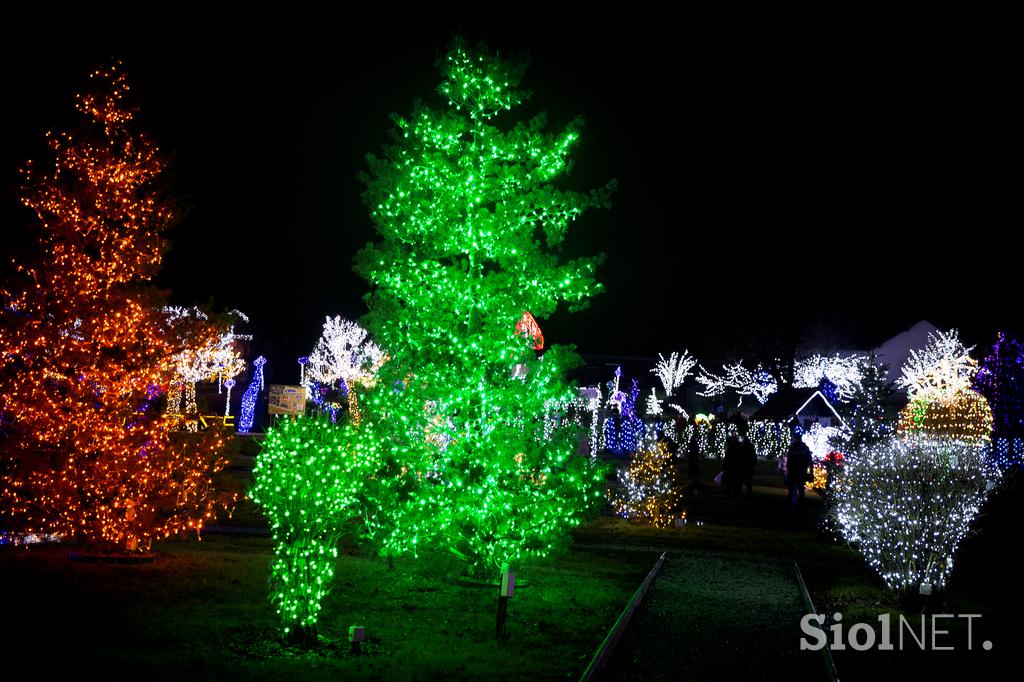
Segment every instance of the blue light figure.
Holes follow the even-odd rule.
[[[259,394],[263,389],[264,385],[263,374],[263,370],[266,360],[263,356],[259,356],[253,362],[255,370],[254,375],[242,397],[241,404],[241,415],[239,420],[238,433],[248,433],[252,427],[254,422],[255,410]]]

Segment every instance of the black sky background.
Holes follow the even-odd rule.
[[[598,276],[607,289],[586,312],[541,321],[548,342],[575,343],[584,354],[652,355],[686,347],[708,358],[741,348],[758,329],[821,328],[843,348],[868,348],[925,318],[941,327],[958,326],[969,343],[988,344],[998,328],[1021,334],[1017,189],[1021,154],[1016,60],[1002,41],[904,26],[875,31],[739,31],[732,23],[681,25],[647,18],[578,27],[568,23],[547,28],[453,21],[394,28],[369,23],[342,27],[310,18],[240,22],[233,18],[151,24],[145,37],[120,28],[34,32],[14,21],[3,32],[5,122],[0,131],[0,174],[4,255],[24,249],[30,214],[16,203],[17,168],[28,158],[46,159],[43,134],[74,122],[73,96],[91,69],[112,57],[123,59],[141,99],[141,122],[173,156],[174,189],[191,207],[184,220],[168,234],[173,243],[158,281],[181,304],[207,301],[243,311],[289,381],[288,363],[311,350],[326,315],[361,316],[366,285],[351,269],[352,255],[375,234],[360,199],[365,155],[387,144],[390,112],[407,113],[416,97],[437,103],[435,63],[457,30],[504,53],[527,50],[533,60],[524,85],[535,92],[526,111],[547,110],[555,128],[580,113],[586,121],[570,185],[583,189],[619,180],[612,210],[588,213],[570,228],[566,255],[608,254]]]

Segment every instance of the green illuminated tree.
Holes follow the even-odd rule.
[[[578,433],[571,427],[558,428],[544,439],[545,406],[572,399],[564,371],[579,360],[572,350],[555,346],[539,354],[534,334],[515,332],[525,311],[542,320],[564,303],[575,311],[602,288],[593,277],[600,257],[562,260],[556,254],[570,223],[591,207],[607,207],[612,186],[582,194],[551,183],[570,170],[569,152],[578,139],[582,121],[574,120],[560,133],[547,132],[544,114],[518,122],[510,112],[529,96],[519,86],[526,64],[456,44],[439,64],[443,77],[439,90],[446,104],[435,109],[418,102],[409,116],[395,116],[394,142],[379,158],[370,154],[364,199],[381,239],[358,254],[356,268],[375,288],[366,298],[370,311],[364,321],[389,356],[359,435],[381,445],[388,472],[381,477],[377,510],[368,523],[387,555],[413,550],[424,544],[439,544],[460,557],[479,576],[525,556],[545,556],[600,497],[603,474],[588,458],[577,457]]]

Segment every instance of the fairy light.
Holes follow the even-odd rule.
[[[753,421],[748,428],[748,435],[755,448],[756,455],[761,458],[777,459],[787,452],[791,442],[791,436],[789,428],[785,424],[767,421]]]
[[[269,522],[275,546],[270,580],[271,596],[285,634],[295,640],[316,641],[316,628],[324,598],[331,588],[338,554],[338,544],[346,523],[359,516],[359,502],[368,480],[380,465],[376,452],[358,450],[350,427],[333,425],[325,416],[306,417],[301,415],[294,419],[284,419],[268,429],[255,462],[250,497],[261,509]]]
[[[925,349],[911,351],[911,355],[903,367],[899,383],[907,389],[910,400],[901,413],[899,427],[900,432],[923,432],[928,434],[958,437],[985,444],[990,440],[993,423],[992,411],[985,397],[971,388],[975,376],[978,370],[977,363],[969,354],[970,350],[960,342],[957,330],[929,334]]]
[[[231,389],[235,386],[236,382],[234,378],[228,378],[224,383],[226,388],[225,411],[225,417],[230,417],[231,397]]]
[[[245,363],[235,348],[235,341],[251,339],[251,335],[236,334],[232,325],[214,339],[201,340],[175,355],[171,363],[178,377],[173,381],[168,398],[167,407],[168,414],[175,417],[184,418],[184,425],[187,430],[194,431],[198,429],[196,390],[196,383],[217,380],[219,394],[224,380],[233,378],[244,370]],[[198,309],[165,309],[165,313],[175,319],[206,319],[206,315]],[[232,310],[232,314],[248,320],[240,311]],[[185,404],[183,410],[179,404],[183,397]]]
[[[170,200],[160,193],[165,162],[153,140],[135,127],[136,108],[126,100],[131,89],[119,63],[92,73],[90,89],[75,99],[81,122],[73,131],[47,135],[53,167],[30,164],[22,171],[21,202],[35,213],[40,225],[36,258],[18,266],[24,288],[4,294],[0,332],[0,414],[13,416],[0,460],[0,511],[16,518],[25,531],[57,535],[110,549],[133,550],[148,548],[152,541],[191,530],[198,533],[219,508],[233,504],[233,496],[216,493],[212,477],[226,465],[223,433],[216,427],[182,440],[173,433],[176,419],[151,408],[162,388],[173,384],[177,378],[168,360],[190,343],[214,343],[217,331],[203,315],[186,315],[184,308],[162,308],[160,293],[147,283],[157,274],[167,244],[160,234],[175,222]]]
[[[993,415],[993,430],[991,444],[992,457],[1002,468],[1024,462],[1024,344],[1000,332],[988,355],[984,358],[974,379],[973,388],[984,396],[991,407]]]
[[[816,421],[802,434],[801,439],[811,452],[813,460],[818,461],[822,460],[844,442],[848,433],[844,428],[833,426],[823,426]]]
[[[700,367],[700,374],[695,378],[704,388],[697,394],[704,397],[715,397],[731,391],[736,393],[739,398],[738,406],[742,405],[743,396],[753,396],[760,404],[764,404],[769,396],[777,391],[777,382],[769,373],[759,366],[754,370],[750,370],[743,366],[742,362],[724,365],[722,375],[711,374],[705,367]]]
[[[906,389],[912,398],[929,399],[933,397],[945,397],[969,389],[977,370],[977,363],[969,354],[973,347],[967,348],[961,343],[957,329],[952,329],[946,332],[929,333],[927,343],[924,349],[912,350],[901,371],[901,377],[897,382]]]
[[[644,431],[643,421],[636,414],[635,405],[639,390],[637,380],[633,379],[630,394],[623,394],[617,404],[619,408],[619,414],[607,417],[604,424],[604,435],[605,449],[614,454],[621,455],[636,452],[639,447]],[[616,374],[616,386],[620,375]]]
[[[600,434],[598,428],[600,418],[599,413],[602,402],[602,393],[599,385],[581,390],[581,395],[586,396],[585,405],[590,414],[589,431],[589,438],[590,452],[591,456],[596,456],[601,447]]]
[[[793,386],[800,388],[818,388],[824,378],[835,387],[835,397],[843,401],[850,400],[859,387],[863,379],[862,362],[865,358],[859,355],[842,355],[826,356],[818,354],[797,360],[794,366],[794,375]]]
[[[560,259],[559,249],[569,225],[587,209],[607,204],[610,191],[576,192],[551,183],[567,173],[580,126],[574,120],[565,131],[550,133],[540,125],[510,126],[496,115],[520,105],[526,94],[518,88],[523,69],[503,59],[457,44],[442,60],[441,106],[419,105],[409,116],[395,116],[395,143],[370,160],[363,197],[380,238],[357,255],[357,270],[374,287],[366,319],[374,341],[387,350],[390,360],[380,368],[378,388],[364,392],[359,437],[382,444],[400,474],[379,481],[397,503],[371,518],[371,534],[385,554],[413,553],[423,546],[441,547],[479,574],[495,575],[502,564],[549,554],[588,509],[600,502],[603,471],[591,457],[577,457],[578,439],[569,423],[543,438],[546,402],[569,403],[575,395],[564,374],[578,359],[569,349],[549,345],[538,358],[536,336],[514,332],[525,310],[541,323],[561,306],[580,306],[602,289],[594,278],[595,258]],[[423,409],[428,400],[436,403],[437,427],[451,437],[443,451],[422,436],[435,422]]]
[[[684,349],[682,354],[673,351],[667,359],[659,352],[659,361],[651,371],[657,375],[662,384],[667,400],[671,398],[676,389],[680,388],[691,374],[694,367],[699,363]]]
[[[239,433],[247,433],[252,429],[255,419],[255,411],[259,395],[263,391],[264,385],[263,368],[267,360],[261,355],[253,361],[253,369],[254,373],[246,390],[242,396],[238,429]]]
[[[890,588],[901,591],[916,590],[920,584],[943,589],[953,566],[957,549],[999,476],[998,470],[987,462],[984,448],[970,441],[915,432],[904,437],[893,437],[860,450],[844,462],[844,467],[836,472],[834,517],[845,539],[856,546],[869,565],[876,570]]]
[[[646,413],[651,416],[661,415],[663,412],[660,402],[657,397],[655,389],[653,387],[648,397],[646,405]]]
[[[309,368],[303,375],[307,377],[309,393],[317,404],[321,404],[335,413],[340,406],[324,400],[324,393],[321,389],[326,387],[328,392],[340,390],[345,396],[349,411],[349,417],[357,426],[361,418],[356,391],[357,387],[372,388],[379,370],[386,356],[379,346],[369,340],[367,331],[354,322],[337,316],[326,318],[322,334],[304,366]]]
[[[846,445],[851,451],[886,438],[896,430],[898,419],[898,411],[894,383],[888,377],[888,366],[877,362],[877,358],[873,355],[860,360],[860,368],[861,380],[850,398],[851,404],[847,411],[848,417],[847,423],[850,434]]]
[[[608,499],[616,514],[635,522],[648,524],[657,527],[666,527],[672,524],[676,518],[680,518],[682,499],[680,487],[676,479],[676,468],[671,454],[662,440],[653,447],[639,451],[626,468],[618,473],[618,487],[608,490]]]

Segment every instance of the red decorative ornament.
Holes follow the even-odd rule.
[[[516,334],[525,336],[531,339],[534,343],[534,350],[542,350],[544,346],[544,338],[541,330],[535,319],[530,312],[524,311],[522,316],[515,326]]]

